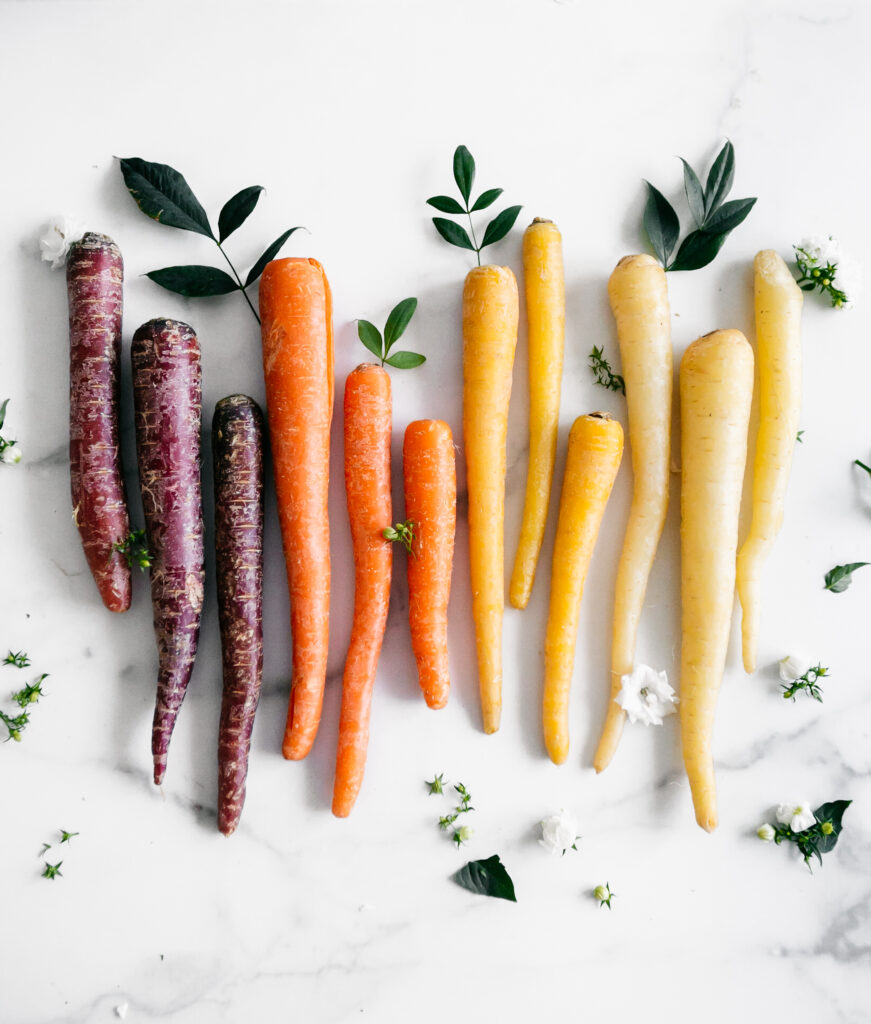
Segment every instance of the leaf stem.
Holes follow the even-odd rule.
[[[238,286],[258,324],[262,322],[249,297],[238,273],[223,248],[220,242],[215,239],[215,243],[226,261],[238,283]]]
[[[481,266],[481,255],[480,257],[481,247],[478,246],[470,210],[467,203],[466,213],[468,217],[469,221],[472,239],[474,244],[477,258],[478,266]]]

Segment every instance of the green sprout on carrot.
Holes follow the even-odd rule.
[[[151,557],[148,549],[145,530],[141,529],[132,531],[127,538],[113,545],[113,550],[120,552],[125,558],[131,568],[139,568],[142,572],[151,567]]]
[[[411,297],[400,301],[390,312],[385,325],[383,335],[374,324],[364,319],[357,319],[358,336],[363,344],[380,362],[382,366],[387,365],[397,369],[408,369],[417,367],[426,361],[423,355],[408,351],[391,351],[395,343],[403,335],[415,312],[418,304],[417,298]]]
[[[415,538],[414,531],[414,523],[410,520],[403,522],[398,522],[391,527],[385,528],[382,532],[382,536],[387,540],[391,542],[397,542],[401,544],[409,554],[413,554],[413,542]]]

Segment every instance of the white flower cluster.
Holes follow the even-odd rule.
[[[5,443],[0,452],[0,462],[7,464],[18,464],[22,458],[22,452],[20,446],[15,442]]]
[[[553,814],[541,821],[542,837],[538,840],[540,845],[550,853],[563,855],[569,849],[573,849],[578,838],[576,822],[572,815],[563,808],[557,814]]]
[[[788,825],[792,833],[800,833],[812,827],[817,821],[809,802],[805,801],[796,802],[779,805],[776,812],[776,819],[779,824]],[[757,831],[758,837],[765,842],[771,842],[775,837],[776,833],[774,828],[768,823],[764,823]]]
[[[852,307],[863,289],[863,275],[861,263],[844,253],[838,240],[830,235],[813,235],[804,238],[796,248],[800,268],[805,275],[810,271],[832,268],[831,276],[824,279],[817,278],[815,282],[826,290],[835,290],[844,295],[844,300],[836,305],[844,309]]]
[[[789,684],[801,678],[812,668],[812,664],[807,658],[800,654],[794,654],[785,657],[779,661],[779,675],[782,683]]]
[[[665,671],[657,671],[649,666],[640,664],[634,668],[633,673],[621,677],[622,687],[615,700],[624,710],[632,723],[641,722],[646,725],[661,725],[665,717],[675,712],[678,699],[673,688],[669,685]]]
[[[38,241],[42,259],[51,263],[52,269],[58,269],[64,265],[70,248],[72,244],[82,238],[85,232],[84,226],[72,218],[66,215],[61,215],[52,219]]]

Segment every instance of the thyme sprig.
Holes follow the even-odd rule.
[[[30,666],[29,656],[24,652],[20,651],[15,653],[10,650],[7,655],[0,664],[13,666],[20,669]]]
[[[609,390],[625,394],[625,382],[622,376],[614,373],[608,361],[604,355],[603,348],[593,347],[589,360],[591,368],[594,374],[596,383]]]
[[[0,723],[6,726],[8,734],[6,738],[6,742],[11,739],[17,742],[21,741],[21,734],[30,721],[30,706],[38,701],[40,697],[44,695],[42,684],[49,674],[43,673],[34,682],[27,684],[21,689],[11,694],[11,700],[21,709],[17,715],[11,715],[0,709]]]

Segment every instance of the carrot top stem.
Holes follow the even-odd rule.
[[[415,538],[414,529],[414,523],[410,520],[403,522],[398,522],[391,527],[385,528],[382,532],[382,536],[388,541],[401,543],[407,552],[413,555],[413,542]]]

